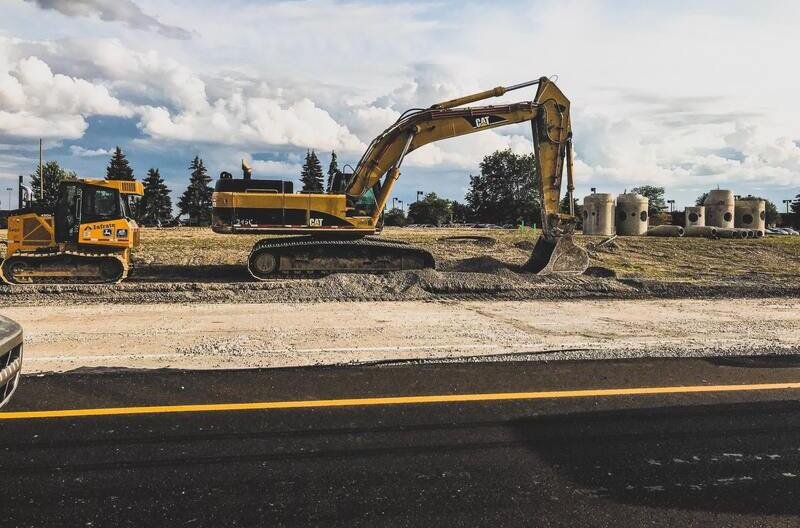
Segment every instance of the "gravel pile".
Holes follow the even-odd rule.
[[[245,303],[386,300],[433,300],[449,298],[499,300],[604,298],[612,299],[742,297],[762,297],[800,296],[800,283],[775,280],[734,280],[716,283],[699,283],[668,281],[619,279],[599,276],[557,277],[542,277],[518,271],[491,257],[482,256],[453,262],[440,270],[420,270],[396,272],[381,275],[365,274],[336,274],[318,279],[282,280],[263,282],[248,281],[245,271],[233,267],[220,269],[198,270],[198,280],[170,282],[147,270],[119,285],[82,285],[0,286],[0,306],[108,303],[221,303],[240,302]]]

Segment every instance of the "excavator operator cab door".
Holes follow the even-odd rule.
[[[54,218],[55,236],[56,242],[78,242],[78,233],[81,220],[82,186],[79,182],[62,182],[54,214]]]

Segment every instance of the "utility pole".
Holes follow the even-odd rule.
[[[786,213],[787,215],[790,214],[789,208],[792,201],[792,200],[785,199],[784,198],[783,203],[786,204]]]
[[[7,187],[6,189],[8,193],[8,200],[7,207],[10,211],[11,208],[10,206],[11,204],[11,193],[13,189],[12,187]]]
[[[396,206],[397,198],[395,197],[393,197],[393,207],[391,208],[395,209],[397,208]]]
[[[398,202],[400,205],[400,210],[403,211],[404,211],[403,204],[404,202],[402,200],[398,200]]]
[[[674,212],[674,207],[675,201],[674,199],[672,200],[667,200],[667,202],[670,206],[670,211],[671,213]]]
[[[41,137],[39,140],[39,165],[40,187],[40,201],[44,202],[44,190],[43,167],[43,145]]]

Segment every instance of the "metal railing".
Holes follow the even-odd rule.
[[[4,406],[10,399],[18,386],[20,377],[23,355],[23,332],[21,326],[13,320],[0,316],[0,407]]]

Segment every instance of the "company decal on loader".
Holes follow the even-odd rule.
[[[321,218],[310,218],[309,221],[309,226],[312,227],[322,227],[323,225],[323,219]]]
[[[485,127],[507,121],[504,117],[497,115],[487,115],[483,116],[463,116],[470,124],[474,128],[480,128]]]

